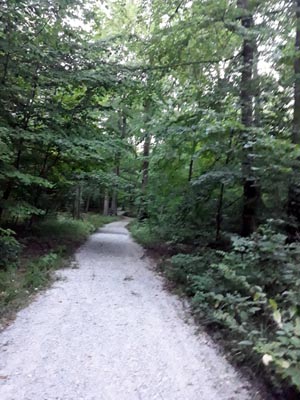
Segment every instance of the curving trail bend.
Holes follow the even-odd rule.
[[[60,274],[64,279],[57,281],[52,288],[39,295],[31,305],[19,313],[15,322],[0,335],[0,400],[253,400],[261,398],[221,355],[206,334],[195,334],[195,326],[184,322],[184,312],[181,301],[164,290],[161,278],[151,270],[149,261],[143,258],[143,249],[133,241],[125,227],[127,222],[123,220],[109,224],[91,237],[76,255],[78,269],[64,269]]]

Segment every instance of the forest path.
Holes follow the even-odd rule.
[[[19,313],[15,322],[0,335],[0,400],[7,400],[251,400],[260,398],[223,358],[205,334],[195,335],[195,327],[184,322],[184,311],[180,301],[163,289],[162,279],[151,270],[149,262],[143,258],[143,249],[131,239],[126,228],[126,220],[109,224],[92,236],[76,254],[79,269],[65,269],[59,273],[64,279],[57,281],[52,288],[39,295],[31,305]]]

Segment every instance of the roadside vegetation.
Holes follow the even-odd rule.
[[[176,287],[191,298],[195,314],[230,344],[234,358],[247,363],[270,383],[284,400],[300,394],[300,300],[299,295],[300,183],[300,0],[205,0],[201,1],[123,0],[108,1],[84,0],[5,0],[0,3],[0,237],[1,310],[16,300],[17,293],[31,292],[47,283],[50,269],[55,269],[74,244],[81,243],[99,222],[99,214],[115,216],[119,207],[137,220],[131,226],[133,235],[144,245],[167,255],[162,268]]]
[[[25,232],[20,233],[16,240],[14,232],[9,229],[1,229],[0,244],[1,257],[0,272],[0,328],[5,326],[13,317],[17,310],[27,304],[34,294],[51,284],[55,278],[54,271],[63,267],[72,267],[76,266],[72,260],[72,256],[77,247],[85,241],[89,235],[105,224],[119,219],[113,216],[103,216],[93,213],[83,215],[82,220],[75,220],[70,216],[66,214],[42,220],[29,230]]]
[[[160,233],[149,229],[145,223],[132,223],[131,228],[132,235],[137,241],[151,250],[149,254],[159,259],[159,268],[171,283],[171,287],[177,294],[187,296],[190,300],[193,314],[202,326],[206,326],[216,339],[220,340],[236,363],[247,365],[257,374],[270,383],[274,392],[286,398],[297,398],[296,393],[282,388],[289,386],[300,387],[299,361],[300,339],[300,319],[298,314],[300,275],[299,265],[300,259],[300,245],[295,243],[287,244],[285,234],[274,228],[271,223],[262,226],[247,239],[236,235],[231,236],[230,246],[225,250],[215,249],[208,243],[202,241],[200,245],[192,247],[172,242],[171,236],[158,238]]]

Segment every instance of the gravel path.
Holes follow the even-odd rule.
[[[109,224],[91,237],[76,255],[79,268],[62,270],[61,274],[64,279],[57,281],[53,287],[40,295],[30,306],[20,312],[14,324],[0,335],[0,400],[252,400],[260,398],[223,358],[205,334],[195,335],[195,327],[184,322],[184,313],[181,302],[174,296],[163,290],[162,280],[149,267],[149,262],[143,259],[143,249],[132,241],[125,227],[126,220]]]

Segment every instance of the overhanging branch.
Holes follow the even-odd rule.
[[[166,65],[153,65],[135,66],[131,66],[114,63],[104,63],[112,67],[117,67],[125,69],[132,72],[137,71],[145,72],[153,70],[163,70],[176,68],[180,67],[197,65],[204,64],[217,64],[221,62],[231,61],[232,60],[237,58],[241,56],[240,52],[237,54],[227,58],[215,59],[199,60],[183,62],[164,64]]]

